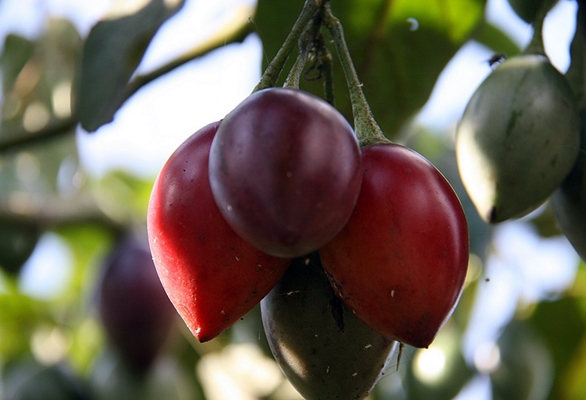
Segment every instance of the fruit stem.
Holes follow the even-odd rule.
[[[541,1],[539,7],[536,17],[533,24],[534,30],[533,35],[531,41],[527,47],[523,52],[525,54],[539,54],[546,55],[544,48],[542,31],[545,18],[550,8],[547,1]]]
[[[291,88],[299,89],[300,83],[300,78],[308,61],[310,53],[313,48],[313,44],[315,41],[321,27],[321,18],[315,15],[311,23],[309,23],[300,36],[298,43],[299,52],[294,64],[287,77],[283,86]]]
[[[380,127],[374,117],[362,89],[362,84],[359,79],[355,68],[347,45],[344,36],[343,28],[338,18],[332,14],[330,3],[326,2],[324,5],[324,20],[332,38],[346,78],[352,106],[352,110],[354,117],[354,128],[361,147],[371,144],[385,142],[390,144],[390,140],[385,137]]]
[[[566,77],[570,83],[577,100],[579,109],[586,110],[586,9],[586,5],[578,4],[578,10],[576,16],[576,31],[570,47],[571,63],[566,73]]]
[[[303,72],[305,66],[307,62],[309,55],[306,48],[302,48],[301,43],[299,53],[282,87],[288,88],[299,89],[300,81],[300,77]]]
[[[310,21],[321,7],[323,0],[306,0],[302,11],[278,52],[265,70],[259,82],[252,92],[275,86],[278,79],[291,52],[297,43],[302,33]]]
[[[333,69],[332,56],[330,52],[326,46],[324,42],[323,37],[320,37],[320,46],[318,49],[318,56],[320,60],[320,72],[324,74],[324,79],[323,83],[324,93],[325,100],[329,103],[334,106],[334,86]]]

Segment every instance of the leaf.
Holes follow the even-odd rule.
[[[93,132],[103,125],[112,121],[115,114],[124,101],[127,84],[143,57],[150,42],[162,24],[182,7],[184,0],[178,2],[171,2],[163,0],[152,0],[149,4],[134,14],[114,19],[100,21],[92,29],[87,39],[83,50],[79,86],[78,113],[82,127],[89,132]]]
[[[522,320],[514,320],[507,325],[497,343],[499,351],[500,358],[495,370],[490,375],[494,399],[516,399],[520,400],[539,399],[546,400],[550,394],[554,370],[550,352],[541,335],[533,330],[531,324]],[[560,399],[554,396],[553,398]]]
[[[426,102],[442,70],[461,46],[468,40],[483,18],[485,0],[339,0],[332,3],[333,12],[342,22],[349,47],[366,95],[375,117],[387,136],[395,137],[403,126]],[[265,51],[266,59],[270,60],[276,53],[302,7],[303,1],[287,1],[259,0],[256,21]],[[351,121],[351,109],[345,81],[339,64],[334,64],[336,107]],[[310,91],[320,90],[308,85]]]
[[[534,329],[543,337],[553,357],[555,376],[552,392],[550,398],[572,398],[564,396],[571,384],[575,387],[575,382],[569,382],[576,371],[575,368],[581,364],[584,365],[584,352],[580,350],[581,343],[586,341],[584,333],[586,329],[586,316],[584,311],[586,303],[582,297],[573,297],[564,297],[554,301],[546,301],[539,303],[529,322]],[[580,380],[583,381],[583,371],[580,370]]]
[[[487,22],[483,24],[476,32],[474,36],[474,39],[496,52],[504,55],[507,57],[515,56],[521,52],[521,48],[506,34],[499,28],[494,25]]]
[[[2,55],[0,58],[0,66],[2,67],[3,85],[4,90],[11,87],[24,66],[34,53],[35,44],[26,38],[12,34],[8,34],[4,43],[4,50]]]
[[[405,376],[403,382],[408,399],[417,400],[431,399],[438,400],[452,400],[475,373],[467,364],[461,350],[462,332],[449,320],[441,330],[428,349],[416,349],[414,354],[407,362]],[[422,365],[428,365],[425,363],[426,355],[434,354],[444,358],[442,368],[430,373],[422,370]]]
[[[30,340],[35,327],[44,323],[49,323],[51,319],[49,307],[47,303],[36,300],[17,291],[16,287],[11,287],[8,293],[4,292],[0,293],[0,308],[2,311],[0,318],[0,357],[6,365],[30,352]]]
[[[4,141],[20,139],[30,134],[34,134],[69,117],[71,113],[70,96],[70,89],[74,74],[75,66],[81,52],[82,41],[73,24],[66,19],[48,19],[43,35],[33,42],[18,36],[10,36],[6,38],[4,52],[0,61],[3,78],[3,90],[4,100],[0,129]]]
[[[121,224],[127,224],[133,221],[143,221],[146,214],[153,182],[149,180],[142,180],[123,170],[113,170],[98,181],[94,187],[93,192],[98,205],[103,212],[111,219]]]

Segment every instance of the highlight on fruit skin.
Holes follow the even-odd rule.
[[[465,110],[456,132],[456,153],[460,175],[468,193],[482,219],[490,223],[497,223],[512,218],[519,218],[538,208],[555,190],[569,173],[577,158],[579,147],[579,117],[573,93],[564,76],[553,67],[546,56],[538,54],[525,54],[505,60],[485,79],[472,96]]]

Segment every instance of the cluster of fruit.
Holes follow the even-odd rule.
[[[466,274],[469,251],[467,225],[460,202],[448,182],[429,161],[408,148],[385,141],[360,148],[354,130],[335,108],[315,95],[296,89],[271,88],[254,92],[221,121],[207,125],[187,139],[168,160],[154,184],[148,211],[148,232],[154,263],[167,294],[194,335],[202,342],[216,337],[260,302],[265,331],[274,356],[291,382],[308,398],[335,398],[334,393],[354,394],[352,398],[363,398],[373,388],[397,342],[427,348],[457,303]]]

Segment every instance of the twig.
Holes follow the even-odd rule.
[[[148,73],[136,76],[127,86],[123,99],[120,104],[121,106],[131,97],[141,89],[153,81],[164,75],[185,64],[225,46],[228,44],[242,42],[250,32],[249,27],[247,23],[243,23],[224,35],[215,35],[213,39],[200,45],[191,51]],[[17,151],[24,147],[42,143],[46,141],[69,135],[75,133],[75,129],[79,122],[78,113],[74,111],[70,117],[51,124],[33,134],[23,129],[15,131],[2,133],[5,139],[0,139],[0,153],[12,151]]]

